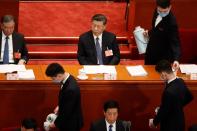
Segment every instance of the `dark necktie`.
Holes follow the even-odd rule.
[[[9,50],[8,41],[9,37],[7,36],[6,35],[6,40],[4,48],[3,62],[3,64],[9,64]]]
[[[100,65],[103,65],[102,52],[99,42],[99,38],[97,36],[96,41],[96,46],[97,58],[98,60]]]
[[[113,125],[109,125],[109,131],[113,131],[112,130]]]

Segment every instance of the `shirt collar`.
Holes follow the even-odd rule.
[[[106,125],[108,129],[110,125],[112,125],[114,129],[116,126],[116,121],[112,124],[108,123],[108,122],[105,118]]]
[[[100,41],[101,39],[102,41],[102,33],[98,36],[97,36],[93,34],[94,40],[98,37]]]
[[[167,81],[168,84],[176,79],[177,77],[175,75],[175,77]]]
[[[3,31],[2,32],[2,38],[5,39],[6,39],[7,36],[5,35]],[[12,34],[8,36],[10,40],[11,39],[12,39]]]
[[[66,82],[70,75],[68,72],[67,75],[65,78],[62,82],[63,85],[65,82]]]

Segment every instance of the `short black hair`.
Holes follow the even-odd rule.
[[[156,2],[157,6],[158,6],[164,9],[169,7],[171,4],[171,0],[156,0]]]
[[[160,61],[159,61],[155,67],[155,70],[160,73],[162,72],[171,73],[173,72],[172,67],[170,62],[166,60],[162,60]]]
[[[4,24],[2,23],[7,23],[13,21],[14,23],[14,17],[11,15],[4,15],[1,19],[1,23]]]
[[[22,120],[21,126],[25,128],[26,129],[34,129],[36,131],[37,129],[37,124],[35,119],[31,118],[26,118]]]
[[[107,19],[105,15],[101,14],[95,14],[92,18],[91,20],[94,21],[94,20],[97,21],[102,21],[105,26],[107,23]]]
[[[113,100],[110,100],[105,102],[103,108],[105,113],[108,109],[113,108],[117,108],[119,112],[119,106],[118,102]]]
[[[57,63],[50,63],[52,64],[48,65],[47,70],[46,68],[45,74],[50,77],[55,77],[59,74],[64,74],[65,72],[64,68],[59,64]]]

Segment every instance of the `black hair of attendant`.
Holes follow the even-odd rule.
[[[164,72],[169,73],[167,74],[173,73],[172,67],[170,62],[166,60],[163,60],[159,61],[155,67],[155,70],[159,73]]]
[[[171,0],[156,0],[156,5],[164,9],[169,7],[171,4]]]
[[[57,63],[53,63],[49,64],[45,72],[45,74],[49,77],[55,77],[59,74],[64,74],[65,72],[64,68],[59,64]]]
[[[108,109],[114,108],[117,108],[119,112],[119,106],[118,102],[113,100],[110,100],[105,102],[103,108],[105,113]]]
[[[22,120],[21,126],[25,128],[26,129],[34,129],[36,131],[37,129],[37,124],[35,119],[31,118],[26,118]]]

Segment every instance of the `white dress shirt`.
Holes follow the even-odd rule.
[[[7,36],[9,37],[8,41],[9,51],[9,63],[14,63],[13,52],[13,44],[12,35]],[[1,51],[1,55],[0,62],[3,62],[3,58],[5,45],[6,40],[6,36],[2,31],[2,38]]]
[[[71,74],[67,73],[67,77],[62,81],[61,90],[62,88],[64,83],[66,82],[70,75]]]
[[[167,81],[168,83],[168,84],[176,79],[177,77],[175,75],[175,77]]]
[[[105,119],[107,131],[109,131],[109,126],[112,125],[112,131],[116,131],[116,122],[112,123],[114,124],[109,124]]]
[[[155,22],[155,27],[162,21],[162,17],[159,15],[158,15]]]

